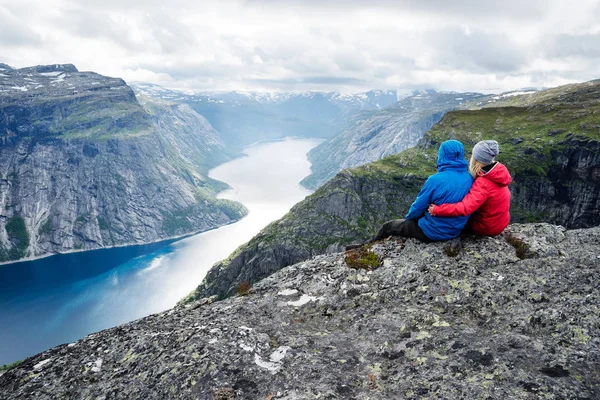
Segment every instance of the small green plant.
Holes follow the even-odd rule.
[[[24,361],[22,360],[20,360],[13,363],[0,366],[0,371],[8,371],[16,367]]]
[[[448,242],[444,248],[444,252],[448,257],[452,257],[452,258],[456,257],[460,254],[462,247],[462,243],[461,245],[460,239],[455,239],[449,242]]]
[[[239,296],[243,296],[248,295],[251,288],[251,284],[248,282],[241,282],[238,287],[237,292]]]
[[[355,249],[350,250],[346,252],[345,257],[346,264],[351,268],[356,269],[373,270],[381,266],[381,261],[378,255],[371,251],[370,246],[362,246],[362,247]]]
[[[445,248],[444,246],[444,251],[447,256],[453,258],[459,255],[460,254],[460,250],[458,248],[450,246],[446,246]]]

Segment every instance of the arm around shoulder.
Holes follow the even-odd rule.
[[[488,191],[486,189],[486,180],[478,177],[473,184],[468,194],[463,199],[461,202],[451,204],[435,205],[433,206],[432,215],[445,217],[466,216],[470,215],[476,211],[487,199],[488,195]]]

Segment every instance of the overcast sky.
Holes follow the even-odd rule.
[[[57,63],[73,63],[80,69],[123,78],[127,81],[146,81],[177,89],[202,90],[266,90],[270,91],[329,90],[355,92],[373,89],[433,88],[443,90],[497,92],[528,87],[548,87],[600,78],[600,0],[508,0],[496,1],[474,0],[390,0],[386,1],[266,0],[229,1],[168,0],[0,0],[0,61],[16,67]]]

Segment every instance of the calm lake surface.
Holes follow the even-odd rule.
[[[211,177],[227,183],[233,188],[222,193],[219,197],[240,201],[248,208],[250,214],[239,222],[177,241],[143,246],[133,246],[53,256],[44,259],[0,266],[0,365],[14,362],[59,344],[72,342],[88,334],[171,308],[198,285],[213,264],[226,257],[240,245],[246,242],[270,222],[284,215],[291,207],[309,194],[298,182],[310,173],[310,165],[305,154],[318,144],[320,140],[288,139],[284,141],[259,144],[245,148],[246,156],[221,165],[210,172]]]

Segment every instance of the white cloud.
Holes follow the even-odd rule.
[[[562,0],[506,0],[502,2],[475,0],[452,1],[392,0],[279,1],[267,0],[227,1],[159,0],[76,0],[18,1],[0,0],[0,61],[17,67],[54,63],[73,63],[81,70],[91,70],[110,76],[119,76],[129,81],[148,81],[175,88],[189,89],[324,90],[358,91],[374,88],[408,88],[431,87],[446,90],[502,91],[527,86],[551,86],[555,84],[600,78],[600,0]]]
[[[5,49],[8,51],[14,51],[14,48],[34,46],[40,44],[40,37],[33,30],[29,28],[25,20],[21,19],[13,13],[8,8],[4,7],[0,4],[0,48]]]

